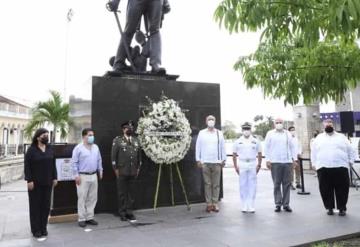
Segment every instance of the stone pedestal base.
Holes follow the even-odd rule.
[[[168,97],[179,102],[182,109],[188,109],[186,115],[193,131],[193,139],[190,150],[179,166],[190,203],[204,201],[202,174],[195,164],[195,143],[199,130],[205,127],[205,116],[212,114],[217,118],[217,129],[221,123],[220,112],[220,84],[202,83],[180,82],[173,80],[168,80],[164,77],[157,77],[139,76],[113,77],[93,77],[92,98],[92,126],[95,132],[95,138],[102,154],[104,170],[104,178],[99,184],[99,197],[96,211],[116,211],[117,204],[115,178],[110,159],[112,142],[113,138],[122,134],[121,124],[127,120],[133,120],[137,122],[142,115],[142,111],[147,104],[146,96],[155,101],[159,100],[162,92]],[[144,155],[143,156],[141,171],[139,176],[135,182],[135,205],[136,209],[149,208],[153,206],[157,175],[159,167]],[[170,177],[169,168],[165,166],[163,170],[159,194],[158,206],[171,206]],[[185,200],[179,181],[174,176],[174,193],[175,204],[184,204]]]

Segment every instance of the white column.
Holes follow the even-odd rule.
[[[16,157],[18,154],[18,146],[19,140],[18,129],[14,128],[13,132],[14,136],[15,152]]]

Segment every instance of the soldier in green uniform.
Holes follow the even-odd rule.
[[[126,122],[121,125],[122,129],[123,135],[115,137],[113,141],[112,147],[111,158],[114,171],[116,176],[117,182],[118,210],[122,221],[135,221],[136,219],[132,212],[133,204],[134,201],[132,197],[134,179],[138,176],[139,172],[141,159],[140,146],[138,139],[133,135],[134,131],[134,125],[131,120]]]

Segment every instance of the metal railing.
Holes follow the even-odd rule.
[[[0,144],[0,158],[3,158],[8,156],[12,156],[24,154],[24,144]]]
[[[306,161],[310,162],[310,169],[312,169],[311,162],[310,158],[299,158],[300,177],[301,185],[301,190],[297,192],[299,193],[297,194],[304,195],[309,195],[310,193],[311,192],[306,192],[305,188],[304,175],[304,170],[303,165],[305,160]],[[357,191],[360,186],[360,177],[353,166],[354,165],[350,165],[349,173],[350,179],[350,186],[356,188]],[[360,160],[356,161],[353,163],[360,164]],[[227,157],[232,157],[232,154],[227,154]],[[263,160],[265,157],[266,156],[262,156]]]

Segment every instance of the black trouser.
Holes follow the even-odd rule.
[[[321,195],[324,205],[326,209],[335,209],[335,200],[334,195],[335,193],[337,209],[342,210],[346,210],[346,206],[348,198],[349,190],[349,176],[348,169],[344,167],[337,168],[320,168],[317,172],[319,183],[319,187]]]
[[[35,184],[33,191],[28,191],[29,199],[29,205],[30,221],[31,231],[33,234],[46,231],[49,213],[50,211],[50,206],[52,186],[43,186]]]
[[[126,176],[120,175],[117,179],[117,186],[118,204],[118,208],[119,214],[124,216],[127,214],[132,214],[133,205],[134,201],[132,197],[133,188],[134,180],[135,176]]]

